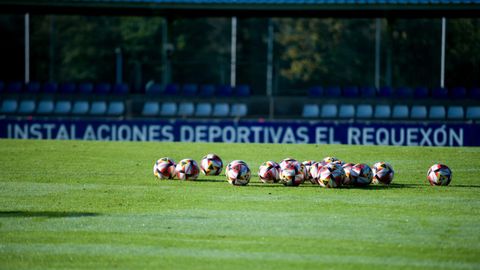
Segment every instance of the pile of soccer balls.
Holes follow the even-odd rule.
[[[334,157],[326,157],[321,162],[316,162],[311,160],[300,162],[292,158],[287,158],[281,161],[279,164],[273,161],[267,161],[261,164],[258,171],[259,180],[263,183],[280,183],[286,186],[298,186],[308,181],[315,185],[331,188],[336,188],[342,186],[354,186],[361,187],[379,183],[388,185],[393,181],[394,175],[393,167],[389,163],[383,162],[377,162],[371,168],[369,165],[361,163],[356,164],[350,163],[345,163]],[[200,170],[205,175],[219,175],[223,167],[223,163],[220,157],[215,154],[208,154],[201,159],[200,167],[194,159],[183,159],[177,164],[170,158],[166,157],[158,159],[154,165],[153,172],[156,177],[160,179],[174,179],[175,177],[180,180],[197,180]],[[234,160],[227,165],[225,169],[225,174],[228,182],[233,185],[247,185],[250,181],[251,175],[251,171],[247,163],[241,160]],[[435,164],[428,170],[427,179],[431,185],[448,185],[452,178],[452,172],[446,165],[440,164]]]

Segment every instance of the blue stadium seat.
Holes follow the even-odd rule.
[[[94,92],[97,94],[109,94],[111,91],[111,85],[108,83],[99,83],[95,85]]]
[[[226,117],[229,115],[230,109],[229,104],[225,103],[216,103],[213,108],[213,111],[212,116],[217,117]]]
[[[304,104],[302,113],[302,117],[307,118],[317,118],[319,115],[319,108],[317,104]]]
[[[110,101],[108,105],[106,114],[109,116],[120,116],[124,114],[125,110],[125,106],[124,102],[120,101]]]
[[[413,119],[418,119],[416,120],[422,119],[426,119],[427,117],[427,111],[426,106],[422,105],[414,105],[413,107],[412,105],[410,116]]]
[[[180,116],[186,117],[187,116],[192,116],[194,113],[194,104],[191,102],[183,102],[179,104],[178,113],[176,113]]]
[[[121,95],[128,94],[129,92],[129,88],[128,84],[124,83],[116,83],[113,88],[113,93],[117,95]]]
[[[31,100],[22,100],[19,105],[18,112],[18,113],[23,114],[30,114],[34,112],[36,107],[35,101]]]
[[[476,100],[480,100],[480,88],[474,88],[470,89],[469,97]]]
[[[163,116],[175,116],[177,113],[177,104],[173,102],[165,102],[167,103],[163,103],[161,108],[160,115]]]
[[[217,89],[217,94],[220,96],[227,97],[231,96],[233,91],[232,92],[232,87],[228,85],[219,85]]]
[[[246,85],[238,85],[235,90],[237,96],[242,97],[246,97],[250,96],[250,86]]]
[[[432,97],[436,99],[446,99],[448,96],[448,89],[446,88],[439,87],[432,89]]]
[[[396,89],[395,98],[399,98],[408,99],[412,98],[414,96],[414,92],[412,88],[406,87],[401,87]]]
[[[422,99],[430,97],[429,96],[429,89],[426,87],[417,87],[416,89],[415,87],[414,97]]]
[[[372,98],[376,96],[377,92],[375,87],[362,87],[360,90],[361,96],[367,98]]]
[[[179,86],[176,84],[167,84],[164,90],[164,92],[166,95],[170,95],[174,96],[179,94]]]
[[[247,115],[248,111],[247,105],[243,103],[235,103],[237,104],[233,104],[231,108],[230,116],[235,117],[243,117]]]
[[[43,92],[49,94],[53,94],[57,93],[58,89],[58,84],[54,82],[48,82],[44,84],[42,90]]]
[[[480,106],[469,106],[471,107],[467,107],[466,118],[469,120],[480,120]]]
[[[89,103],[86,101],[75,101],[73,105],[72,112],[72,114],[79,115],[85,115],[88,113],[89,109]]]
[[[67,83],[63,83],[60,85],[59,92],[60,92],[64,94],[72,94],[76,92],[76,84],[71,82],[65,82]]]
[[[23,87],[23,83],[21,82],[11,82],[7,84],[6,91],[10,93],[20,93],[22,91]]]
[[[142,111],[142,116],[147,116],[149,117],[158,115],[160,111],[160,107],[158,102],[148,101],[144,103]]]
[[[320,86],[315,86],[308,89],[308,96],[313,97],[322,97],[324,92],[323,88]]]
[[[451,98],[456,99],[465,99],[467,95],[466,90],[464,87],[455,87],[451,89],[450,88],[449,94]]]
[[[50,114],[53,112],[54,108],[54,104],[53,100],[42,100],[40,101],[39,101],[36,112],[39,114]]]
[[[349,98],[356,98],[358,97],[360,92],[358,88],[359,87],[353,86],[348,86],[350,87],[345,87],[343,90],[343,96]]]
[[[321,109],[321,113],[320,114],[321,118],[336,118],[337,116],[337,106],[334,104],[324,104]]]
[[[146,85],[145,89],[145,93],[148,95],[158,95],[162,94],[164,89],[162,85],[157,83],[150,82]]]
[[[182,88],[182,94],[186,96],[194,96],[196,95],[198,90],[198,86],[195,84],[184,84]]]
[[[387,98],[392,96],[393,94],[393,90],[392,88],[388,86],[383,86],[385,87],[381,87],[379,90],[378,96],[381,97],[385,97]]]
[[[85,83],[81,83],[78,87],[78,92],[81,94],[89,94],[93,92],[93,84],[86,82]]]
[[[62,100],[55,102],[54,113],[54,114],[63,115],[69,114],[70,113],[72,109],[72,105],[70,101]]]
[[[326,97],[331,98],[340,97],[341,95],[341,88],[337,86],[331,86],[326,88],[325,95]]]
[[[462,106],[451,106],[448,108],[447,117],[448,119],[453,120],[463,120],[464,116],[464,110]]]
[[[212,113],[212,105],[209,103],[198,103],[195,109],[195,116],[198,117],[209,117]]]
[[[356,115],[357,118],[363,119],[372,118],[373,114],[373,110],[372,105],[368,104],[361,104],[357,106]]]
[[[374,109],[374,118],[379,119],[387,119],[391,117],[391,109],[389,105],[376,105]]]
[[[445,119],[446,113],[445,107],[444,106],[434,105],[436,106],[431,106],[429,109],[429,119],[441,120]]]
[[[34,94],[39,92],[41,88],[41,86],[39,82],[30,82],[24,87],[26,88],[26,92]]]
[[[392,118],[397,119],[405,119],[409,118],[409,110],[407,106],[405,105],[395,105],[393,108],[392,114]]]
[[[204,98],[208,98],[214,96],[215,92],[215,86],[211,84],[205,84],[207,85],[203,85],[200,87],[200,91],[199,93],[200,97]]]
[[[98,116],[103,115],[106,113],[107,109],[107,105],[105,101],[92,101],[90,109],[89,114],[92,115]]]
[[[345,105],[340,105],[338,115],[339,118],[348,119],[353,119],[355,116],[355,109],[354,105],[348,104],[343,104]]]
[[[16,100],[12,99],[6,99],[2,101],[2,105],[0,111],[0,112],[4,114],[12,114],[16,112],[18,107],[18,103]]]

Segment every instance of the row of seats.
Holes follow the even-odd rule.
[[[360,119],[405,119],[424,120],[428,119],[433,120],[443,120],[447,119],[452,120],[480,120],[480,106],[470,106],[466,108],[466,115],[465,110],[462,106],[450,106],[447,108],[444,106],[431,106],[415,105],[410,107],[406,105],[394,105],[393,108],[389,105],[377,105],[373,106],[369,104],[361,104],[356,106],[348,104],[339,105],[335,104],[325,104],[320,106],[316,104],[305,104],[303,108],[302,117],[307,118],[317,118],[334,119],[338,118],[343,119],[351,119],[355,118]]]
[[[217,103],[213,104],[204,102],[196,104],[189,102],[182,102],[178,104],[173,102],[161,103],[149,101],[144,103],[142,111],[142,116],[151,117],[158,117],[156,116],[169,117],[177,116],[186,117],[192,116],[199,117],[245,117],[248,112],[248,108],[246,104],[242,103],[229,104],[227,103]]]
[[[366,98],[383,97],[381,98],[418,99],[445,99],[449,98],[456,99],[463,99],[467,98],[480,99],[480,88],[473,88],[468,91],[465,87],[443,88],[441,87],[430,89],[426,87],[420,87],[414,88],[406,87],[394,88],[386,86],[378,89],[374,87],[363,87],[359,88],[354,86],[341,88],[337,86],[328,87],[324,88],[320,86],[316,86],[308,89],[308,96],[316,98],[326,97],[333,98],[345,97],[348,98],[357,98],[361,97]]]
[[[32,82],[25,84],[21,82],[11,82],[5,85],[1,80],[0,83],[0,92],[19,94],[20,93],[26,93],[35,94],[39,93],[52,94],[60,93],[65,94],[104,94],[102,95],[111,94],[115,94],[120,95],[129,93],[130,90],[128,84],[122,83],[112,85],[108,83],[99,83],[95,84],[87,82],[78,84],[70,82],[60,84],[53,82],[42,83],[38,82]]]
[[[125,106],[124,102],[118,101],[113,101],[109,102],[103,101],[95,101],[91,102],[85,101],[78,101],[60,100],[56,101],[50,100],[43,100],[37,101],[28,99],[19,101],[12,99],[7,99],[2,101],[0,109],[0,114],[11,115],[29,115],[33,114],[44,115],[70,115],[85,116],[89,115],[96,116],[122,116],[125,112]]]
[[[36,94],[38,93],[53,94],[59,93],[64,94],[118,94],[116,95],[128,94],[130,91],[128,84],[122,83],[112,85],[108,83],[100,83],[94,84],[87,82],[77,84],[72,82],[59,84],[54,82],[41,83],[37,82],[31,82],[27,84],[20,82],[11,82],[6,84],[0,80],[0,92],[19,94],[24,93]],[[145,87],[145,93],[150,95],[191,96],[209,97],[216,96],[228,97],[232,96],[243,97],[248,97],[250,94],[250,87],[247,85],[240,85],[236,87],[232,87],[228,85],[221,85],[217,86],[212,84],[199,85],[195,84],[184,84],[180,86],[179,84],[170,84],[164,85],[152,82],[148,82]]]
[[[234,96],[241,97],[246,97],[250,96],[250,87],[247,85],[239,85],[235,87],[232,87],[228,85],[221,85],[205,84],[199,86],[195,84],[185,84],[181,86],[177,84],[170,84],[164,85],[150,82],[145,86],[145,91],[147,95],[168,95],[173,96],[177,95],[188,96],[197,96],[206,98],[215,96],[226,97],[230,97]]]

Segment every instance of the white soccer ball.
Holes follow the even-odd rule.
[[[376,184],[380,183],[388,185],[389,184],[393,181],[394,176],[394,172],[393,168],[389,163],[383,162],[376,162],[372,167],[373,177],[372,184]]]
[[[261,182],[266,183],[277,183],[280,179],[280,168],[279,164],[273,161],[267,161],[263,163],[262,163],[259,168],[258,174]]]
[[[331,188],[335,188],[339,187],[343,184],[345,176],[345,173],[343,168],[340,164],[334,163],[329,163],[322,167],[322,168],[320,172],[320,180],[318,181],[320,185],[326,187]]]
[[[299,162],[296,160],[292,158],[285,158],[280,164],[281,174],[280,178],[280,182],[286,186],[298,186],[305,181],[305,173],[301,167]]]
[[[303,167],[302,171],[304,172],[304,180],[307,180],[312,181],[312,177],[310,173],[310,170],[311,166],[316,162],[312,160],[306,160],[301,163],[301,167]]]
[[[323,163],[321,162],[316,162],[311,165],[309,170],[309,174],[311,178],[309,179],[312,184],[314,184],[321,185],[320,180],[321,175],[320,173],[323,166]]]
[[[227,180],[230,184],[235,185],[243,186],[248,184],[250,180],[251,176],[251,172],[246,162],[245,162],[241,160],[234,160],[226,166],[226,170],[225,172]]]
[[[322,161],[323,165],[330,164],[328,163],[333,163],[342,165],[344,163],[341,160],[335,157],[332,157],[328,156],[330,157],[325,157]]]
[[[200,166],[201,170],[204,175],[219,175],[223,168],[223,163],[221,159],[218,155],[214,154],[208,154],[201,159]]]
[[[439,185],[444,186],[449,185],[452,179],[452,172],[449,167],[443,164],[434,164],[434,165],[430,167],[427,173],[427,179],[432,186],[434,185],[437,186]]]
[[[198,177],[200,169],[196,161],[192,159],[182,159],[176,166],[176,174],[178,179],[181,180],[196,180]]]
[[[173,179],[175,176],[175,165],[176,167],[174,160],[168,157],[164,157],[159,159],[155,162],[153,169],[153,172],[154,176],[160,179]]]
[[[351,173],[352,167],[356,164],[352,163],[346,163],[342,165],[343,170],[344,168],[345,175],[343,183],[343,185],[351,185],[353,184],[351,176]]]
[[[361,163],[357,164],[352,167],[350,175],[351,183],[356,186],[365,186],[370,185],[373,179],[373,173],[371,168],[366,164],[359,164]]]

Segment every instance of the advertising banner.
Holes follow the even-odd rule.
[[[292,143],[325,144],[381,145],[426,146],[480,146],[480,125],[467,123],[459,124],[450,123],[446,124],[430,123],[397,123],[375,122],[356,123],[336,122],[281,121],[217,120],[204,121],[200,120],[159,120],[154,121],[118,120],[16,120],[2,119],[0,123],[0,138],[31,139],[90,140],[120,141],[211,142],[244,143]]]

